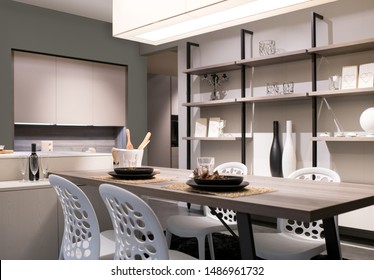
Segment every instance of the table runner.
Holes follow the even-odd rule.
[[[276,191],[276,189],[268,187],[247,186],[243,189],[229,192],[220,192],[206,191],[202,191],[195,189],[191,187],[185,183],[180,183],[176,184],[173,184],[162,187],[168,189],[185,191],[190,192],[197,192],[197,193],[213,195],[232,198],[247,196],[272,192]]]

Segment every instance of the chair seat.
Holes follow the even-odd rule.
[[[218,220],[211,219],[207,219],[206,216],[183,216],[183,220],[180,215],[175,215],[177,216],[172,216],[167,219],[167,230],[171,232],[172,234],[177,235],[181,237],[196,237],[197,234],[205,236],[210,233],[224,231],[226,230],[225,226]],[[238,227],[235,225],[230,225],[231,228],[235,229]]]
[[[256,255],[261,258],[269,260],[282,260],[310,259],[325,250],[325,243],[323,240],[319,240],[313,241],[308,239],[295,237],[290,237],[285,234],[281,233],[255,233],[254,236],[256,251]]]
[[[114,230],[106,230],[108,231],[101,232],[100,235],[100,259],[103,260],[112,260],[114,259],[115,247],[115,241]]]

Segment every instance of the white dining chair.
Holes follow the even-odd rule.
[[[115,252],[114,259],[121,260],[195,260],[193,257],[178,251],[168,249],[166,239],[161,225],[155,213],[146,202],[134,194],[122,188],[108,184],[102,184],[99,188],[100,194],[109,212],[115,232]]]
[[[99,225],[95,211],[90,201],[83,191],[76,185],[70,181],[62,177],[53,174],[49,176],[49,181],[56,192],[61,205],[64,217],[64,231],[59,258],[66,260],[86,260],[113,259],[115,250],[114,235],[114,230],[108,230],[100,233]]]
[[[169,248],[171,244],[172,235],[188,238],[196,238],[198,243],[198,251],[199,259],[205,260],[205,239],[208,238],[208,244],[211,260],[215,259],[214,248],[212,233],[217,232],[226,232],[227,228],[222,223],[216,215],[208,206],[203,206],[203,216],[197,216],[177,215],[171,216],[167,219],[166,226],[166,236]],[[215,169],[219,174],[242,175],[246,175],[248,171],[247,166],[239,162],[227,162],[216,167]],[[232,230],[237,230],[236,212],[231,210],[220,208],[215,208],[214,210]]]
[[[277,221],[277,233],[255,233],[254,236],[256,255],[262,259],[279,260],[306,260],[316,256],[324,252],[326,249],[323,231],[323,225],[322,220],[309,223],[278,218]],[[324,181],[335,182],[340,182],[340,176],[334,171],[329,169],[318,167],[311,167],[309,168],[303,168],[295,171],[288,176],[288,178],[306,180]]]

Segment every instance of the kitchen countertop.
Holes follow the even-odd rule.
[[[21,190],[27,190],[45,188],[49,188],[51,187],[48,180],[39,180],[35,182],[29,181],[13,180],[11,181],[0,181],[0,192],[10,191]]]

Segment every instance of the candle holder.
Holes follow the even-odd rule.
[[[227,74],[223,73],[221,74],[217,74],[213,73],[215,74],[209,74],[211,75],[205,74],[202,78],[202,80],[208,82],[208,85],[213,87],[213,91],[211,95],[211,100],[215,100],[219,99],[217,95],[217,88],[221,86],[224,82],[228,81],[229,78],[228,78]]]

